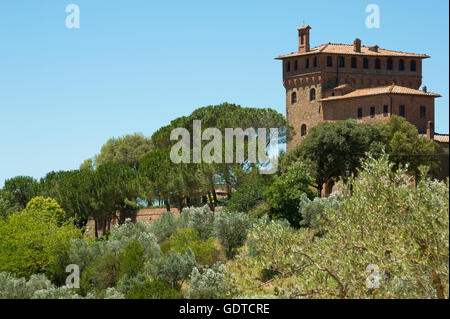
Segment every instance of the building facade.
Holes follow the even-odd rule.
[[[277,57],[283,64],[283,84],[286,90],[286,116],[289,123],[293,126],[296,133],[294,137],[287,145],[288,150],[294,148],[308,132],[311,127],[322,121],[334,121],[352,118],[363,121],[382,120],[389,120],[392,114],[402,116],[415,125],[421,134],[434,135],[435,99],[441,95],[429,92],[425,86],[420,89],[422,82],[422,61],[430,57],[428,55],[380,49],[377,45],[363,46],[360,39],[355,39],[353,44],[339,44],[327,43],[310,49],[310,26],[302,26],[298,29],[298,51]]]

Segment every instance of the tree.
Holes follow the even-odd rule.
[[[96,167],[107,163],[121,163],[129,166],[132,168],[138,168],[140,158],[152,150],[152,144],[150,139],[136,133],[132,135],[126,135],[121,137],[109,139],[101,148],[100,154],[96,155],[94,161]],[[89,167],[89,160],[83,164],[83,167]]]
[[[352,119],[344,121],[339,121],[335,123],[327,122],[322,122],[311,128],[309,133],[297,148],[287,154],[283,161],[285,166],[300,158],[307,164],[308,171],[314,179],[320,196],[325,183],[337,181],[341,177],[346,178],[352,174],[356,174],[356,170],[360,165],[360,160],[367,151],[371,150],[372,144],[381,139],[381,133],[374,125],[363,123],[359,123]]]
[[[265,198],[270,207],[270,217],[277,219],[287,219],[293,226],[298,226],[301,220],[301,216],[298,211],[298,206],[303,194],[306,194],[310,199],[314,197],[314,194],[310,188],[312,186],[313,180],[307,172],[306,167],[301,161],[297,161],[290,165],[286,172],[277,177],[274,181],[272,185],[267,188],[265,192]]]
[[[18,176],[7,180],[6,179],[3,190],[10,192],[14,196],[15,200],[21,209],[25,208],[27,204],[33,197],[37,195],[37,182],[34,178],[27,176]]]
[[[235,249],[241,247],[244,243],[247,237],[249,231],[250,225],[249,219],[247,215],[243,213],[234,212],[220,211],[215,218],[214,223],[214,234],[226,251],[228,258],[232,258],[234,254]]]
[[[223,103],[223,104],[198,108],[192,114],[175,119],[167,126],[160,129],[152,135],[152,140],[156,148],[163,149],[170,149],[177,141],[170,141],[170,134],[174,128],[185,128],[190,134],[190,145],[193,145],[194,134],[193,133],[193,120],[201,120],[202,131],[208,128],[217,128],[222,134],[222,145],[224,145],[225,133],[225,128],[240,128],[245,131],[248,128],[253,129],[257,132],[259,128],[278,128],[278,142],[282,143],[291,138],[293,130],[287,123],[286,119],[279,113],[271,109],[253,108],[244,108],[236,104]],[[260,166],[247,162],[249,161],[245,159],[243,163],[203,163],[196,165],[191,163],[188,168],[182,169],[185,173],[181,179],[188,182],[184,182],[184,192],[192,192],[200,190],[210,198],[211,210],[217,205],[217,196],[215,192],[215,187],[217,183],[225,184],[230,197],[232,190],[241,183],[241,179],[253,169],[257,170]],[[248,139],[244,139],[244,153],[248,155]],[[269,134],[266,137],[265,145],[274,137]],[[224,159],[224,148],[222,148],[222,159]],[[206,145],[204,141],[202,147]],[[181,165],[177,165],[179,170]],[[236,146],[235,140],[233,145]],[[234,150],[232,155],[235,156]]]
[[[40,180],[39,187],[41,195],[54,198],[64,210],[67,218],[74,218],[80,228],[85,226],[89,217],[93,217],[95,212],[94,201],[93,202],[95,190],[93,182],[94,182],[95,171],[82,169],[81,170],[52,172],[48,173],[45,177]]]
[[[382,134],[382,141],[386,151],[389,155],[389,159],[395,164],[393,169],[397,169],[401,165],[408,165],[408,172],[417,179],[420,174],[420,166],[429,166],[431,173],[437,173],[440,168],[439,160],[435,155],[437,145],[434,141],[419,135],[416,127],[402,117],[393,115],[389,121],[385,123],[379,123],[379,128]]]
[[[35,273],[45,272],[51,276],[55,275],[55,269],[59,269],[61,266],[59,262],[61,255],[67,254],[70,244],[71,239],[77,238],[81,236],[80,230],[75,227],[71,221],[64,221],[64,212],[53,199],[46,199],[42,197],[36,197],[30,201],[26,208],[21,212],[10,215],[4,220],[0,220],[0,271],[8,271],[20,276],[24,276],[28,277]]]
[[[109,229],[110,221],[116,218],[119,224],[123,224],[131,211],[135,210],[137,206],[137,199],[139,195],[138,178],[137,171],[124,164],[118,163],[106,163],[97,167],[93,179],[93,194],[94,218],[96,225],[96,235],[99,223],[104,230]]]
[[[20,208],[11,192],[4,190],[0,190],[0,219],[2,218],[6,218],[7,216],[20,210]]]

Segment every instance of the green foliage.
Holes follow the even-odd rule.
[[[71,239],[80,237],[81,233],[70,221],[61,223],[64,218],[64,213],[54,200],[39,197],[32,200],[24,211],[9,216],[4,220],[0,220],[0,271],[6,271],[14,273],[20,276],[30,276],[35,273],[45,272],[51,276],[53,271],[60,260],[60,256],[66,254],[69,249]]]
[[[322,270],[314,266],[308,271],[304,272],[316,285],[322,296],[337,297],[360,297],[369,296],[379,298],[448,298],[449,236],[449,183],[441,183],[423,177],[416,187],[403,169],[395,170],[385,154],[376,161],[370,157],[364,164],[358,178],[351,182],[352,192],[347,191],[338,209],[332,209],[326,212],[328,221],[326,229],[327,235],[315,241],[311,249],[306,248],[301,250],[304,256],[308,255],[315,263],[335,276],[334,285],[326,282],[327,277]],[[380,288],[374,291],[366,287],[366,279],[369,275],[365,270],[370,263],[379,267]]]
[[[437,144],[433,141],[419,135],[416,127],[405,119],[401,117],[393,115],[389,122],[379,124],[378,126],[382,133],[382,140],[386,151],[389,155],[389,160],[394,163],[393,169],[397,169],[398,167],[408,165],[407,169],[408,173],[416,177],[420,174],[420,167],[424,165],[430,167],[430,171],[434,173],[438,172],[440,168],[438,158],[432,155],[436,152]]]
[[[202,265],[212,265],[221,259],[221,255],[219,250],[215,246],[215,242],[213,238],[210,238],[206,240],[201,239],[199,234],[197,230],[187,228],[189,229],[178,229],[171,236],[168,240],[161,244],[161,250],[166,253],[170,251],[178,253],[183,253],[188,247],[192,250],[195,256],[197,262]]]
[[[248,216],[246,214],[235,212],[219,211],[216,215],[214,223],[214,233],[223,247],[225,248],[226,252],[228,258],[232,258],[234,254],[235,249],[243,245],[247,237],[248,231],[249,233],[250,224]]]
[[[59,203],[66,213],[66,218],[75,218],[79,226],[83,228],[89,217],[95,217],[95,206],[93,200],[95,192],[94,181],[95,172],[90,170],[76,170],[74,171],[49,172],[45,177],[40,180],[39,188],[42,195],[53,198]]]
[[[20,208],[18,204],[17,204],[13,195],[11,192],[4,190],[0,190],[0,219],[2,218],[6,218],[7,216],[20,210]]]
[[[126,246],[124,250],[120,255],[119,259],[120,267],[120,276],[126,275],[129,276],[136,276],[139,272],[143,270],[144,266],[144,249],[141,244],[137,241],[133,241]]]
[[[144,257],[147,259],[159,256],[160,254],[160,249],[157,242],[157,237],[153,234],[154,224],[149,224],[145,222],[140,222],[134,223],[128,219],[124,224],[115,226],[111,230],[108,242],[112,242],[115,241],[119,242],[120,247],[124,247],[130,243],[136,241],[144,248]]]
[[[236,192],[233,193],[231,198],[227,205],[227,210],[243,212],[247,213],[254,208],[263,201],[264,197],[265,183],[260,180],[255,181],[251,181],[242,185],[242,186],[238,188]]]
[[[32,198],[37,195],[37,182],[34,178],[26,176],[18,176],[13,178],[12,178],[5,181],[3,190],[10,192],[14,196],[15,202],[19,205],[22,210]]]
[[[150,139],[136,133],[132,135],[126,135],[121,137],[109,139],[102,147],[100,153],[95,158],[95,166],[99,166],[108,163],[119,163],[124,164],[132,168],[138,168],[139,164],[139,159],[152,150],[152,144]],[[89,165],[86,163],[85,167]]]
[[[156,277],[160,280],[167,283],[171,284],[172,287],[179,289],[184,281],[187,280],[193,268],[197,266],[194,254],[190,248],[187,248],[184,254],[170,252],[167,257],[162,258],[155,260],[154,265],[153,265]]]
[[[204,239],[210,238],[213,232],[214,212],[206,205],[200,208],[192,207],[183,209],[178,220],[178,228],[192,228],[197,230],[201,238]]]
[[[18,278],[11,274],[6,272],[0,272],[0,299],[91,299],[98,298],[96,294],[90,292],[85,298],[75,293],[73,289],[67,288],[66,286],[60,287],[55,286],[42,274],[32,275],[28,281],[23,278]],[[104,294],[104,299],[124,299],[123,295],[113,288],[108,288]]]
[[[162,214],[161,218],[154,221],[153,222],[150,227],[151,230],[158,240],[158,242],[161,242],[165,240],[172,235],[172,234],[175,230],[177,226],[177,223],[173,213],[171,212],[166,212]]]
[[[312,200],[310,200],[304,193],[300,199],[299,208],[299,212],[302,218],[300,225],[305,226],[311,227],[315,229],[320,233],[322,233],[326,223],[326,217],[324,213],[332,209],[337,209],[340,203],[341,197],[338,193],[332,193],[328,198],[324,197],[317,197]]]
[[[167,283],[157,280],[150,280],[152,281],[147,281],[133,288],[126,296],[127,299],[182,299],[182,295],[175,289],[173,288]]]
[[[287,219],[293,226],[298,226],[301,220],[301,216],[298,212],[298,205],[302,195],[305,194],[312,199],[314,195],[310,187],[312,184],[313,180],[307,172],[306,167],[302,162],[298,161],[289,166],[285,173],[276,178],[272,185],[268,187],[265,193],[266,200],[270,207],[270,217],[277,219]]]
[[[292,273],[296,268],[302,266],[297,264],[293,254],[294,248],[299,245],[302,246],[309,241],[309,237],[308,232],[304,229],[298,230],[291,228],[286,222],[271,220],[266,216],[257,221],[254,225],[248,239],[247,252],[252,262],[256,262],[260,273],[263,271],[269,271],[277,273],[282,276],[286,276]]]
[[[85,295],[92,291],[98,293],[109,288],[116,286],[120,276],[120,267],[119,254],[109,253],[105,253],[97,257],[94,262],[85,268],[81,275],[80,282],[80,288],[83,295]]]
[[[187,293],[187,297],[191,299],[213,299],[224,298],[228,294],[230,290],[226,281],[225,275],[226,271],[224,266],[219,263],[210,268],[205,268],[201,270],[196,267],[194,268],[190,277],[189,285],[189,289]]]

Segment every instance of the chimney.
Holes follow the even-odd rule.
[[[356,52],[360,53],[361,51],[361,40],[358,38],[357,37],[354,41],[353,48],[354,52]]]
[[[433,141],[434,137],[434,125],[432,121],[428,121],[427,124],[427,137],[428,139],[432,139]]]
[[[427,93],[427,86],[423,86],[422,91],[426,93]]]
[[[298,52],[301,53],[309,52],[310,50],[310,41],[309,30],[312,28],[308,25],[304,25],[306,26],[299,26],[301,27],[297,28],[298,32],[299,40]]]
[[[370,51],[374,52],[378,52],[378,47],[379,49],[378,45],[372,45],[374,46],[370,46],[369,49]]]

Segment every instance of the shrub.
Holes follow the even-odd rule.
[[[310,188],[312,184],[312,179],[307,172],[306,167],[302,162],[298,161],[288,167],[287,171],[275,179],[272,185],[266,190],[265,195],[266,200],[270,207],[270,216],[274,219],[286,219],[295,227],[299,226],[301,220],[301,216],[298,211],[298,205],[301,198],[302,194],[306,194],[309,198],[313,198],[314,194]]]
[[[194,268],[190,277],[189,288],[187,293],[187,297],[191,299],[211,299],[224,298],[227,294],[229,292],[229,288],[226,282],[225,275],[225,267],[219,263],[210,268],[205,268],[201,271],[196,267]]]
[[[191,274],[193,268],[197,265],[194,254],[190,248],[187,248],[184,254],[170,252],[168,256],[155,261],[153,266],[156,273],[156,277],[160,280],[167,283],[171,284],[172,287],[176,288],[180,288],[184,281],[189,278],[190,272]]]
[[[313,281],[317,290],[321,292],[321,297],[342,297],[357,298],[364,297],[387,298],[448,298],[449,276],[449,190],[448,181],[445,183],[431,180],[423,176],[415,188],[412,176],[408,177],[404,169],[393,170],[393,163],[389,162],[387,154],[376,160],[370,156],[362,165],[362,169],[343,194],[343,199],[337,210],[333,209],[327,211],[326,235],[315,240],[313,246],[299,249],[299,255],[310,262],[310,269],[304,271],[308,281]],[[379,289],[373,290],[365,284],[369,275],[366,271],[370,263],[378,267]],[[326,268],[329,272],[328,275],[322,270]]]
[[[266,216],[257,221],[253,226],[249,235],[247,248],[249,257],[253,259],[256,263],[256,268],[260,270],[260,275],[264,272],[276,273],[285,276],[292,274],[302,264],[297,264],[297,260],[293,253],[296,247],[308,244],[310,239],[305,229],[297,230],[290,227],[286,222],[271,220]]]
[[[28,281],[24,278],[18,278],[9,273],[3,272],[0,275],[0,299],[71,299],[98,298],[95,293],[89,293],[85,298],[79,295],[72,289],[65,286],[61,287],[56,287],[42,274],[32,275]],[[104,294],[104,299],[114,299],[123,298],[123,295],[113,288],[109,288]]]
[[[202,240],[197,230],[187,228],[189,229],[177,229],[168,240],[161,244],[161,248],[164,253],[168,253],[170,251],[180,253],[184,252],[189,247],[193,252],[198,263],[205,265],[212,265],[221,259],[220,252],[215,245],[215,241],[212,237],[206,240]]]
[[[213,231],[214,213],[210,209],[208,205],[198,208],[192,207],[188,208],[184,208],[178,219],[178,228],[193,228],[197,230],[201,238],[206,239],[211,237]]]
[[[95,260],[93,264],[85,268],[81,275],[80,283],[81,293],[85,295],[93,290],[95,290],[97,293],[112,287],[116,286],[120,276],[120,265],[118,255],[110,254],[104,254],[106,255],[101,255]]]
[[[267,202],[262,202],[260,203],[248,212],[249,217],[252,218],[260,218],[264,216],[265,215],[269,215],[270,213],[270,207]]]
[[[182,295],[176,290],[171,287],[168,283],[157,280],[150,280],[152,281],[147,281],[142,284],[138,285],[132,289],[126,296],[127,299],[181,299]]]
[[[64,213],[54,200],[39,198],[32,200],[24,211],[10,215],[4,220],[0,219],[0,271],[6,271],[14,273],[20,276],[30,276],[34,273],[39,273],[44,272],[51,275],[61,259],[61,256],[68,253],[71,239],[77,238],[81,236],[80,230],[75,227],[70,220],[66,222],[61,222],[64,218]]]
[[[232,211],[236,211],[243,212],[247,213],[254,208],[263,201],[264,197],[265,184],[262,181],[258,180],[256,182],[252,181],[245,184],[238,188],[236,192],[232,193],[231,198],[227,205],[227,210]]]
[[[248,216],[242,213],[233,212],[219,211],[215,219],[214,224],[214,233],[223,247],[225,248],[227,256],[232,259],[234,253],[234,249],[239,247],[243,245],[246,239],[249,229],[250,222]]]
[[[123,250],[125,246],[134,241],[138,241],[144,249],[145,258],[151,258],[159,256],[160,250],[158,243],[158,238],[153,232],[155,228],[153,227],[154,225],[144,222],[140,222],[134,223],[128,218],[125,223],[121,225],[114,226],[111,231],[110,235],[107,242],[117,241]]]
[[[120,255],[120,276],[126,275],[133,277],[137,275],[143,269],[144,265],[144,249],[138,241],[133,241],[126,246],[124,250]]]
[[[311,200],[305,195],[307,194],[302,194],[299,205],[299,212],[302,218],[300,225],[305,226],[311,227],[317,229],[321,234],[326,223],[326,217],[324,212],[333,209],[338,209],[341,197],[338,193],[332,193],[328,198],[324,197],[318,197]]]
[[[177,226],[176,224],[176,220],[173,213],[171,212],[167,212],[163,213],[160,219],[156,220],[150,225],[150,229],[156,237],[159,243],[163,241],[169,237],[175,230]]]

